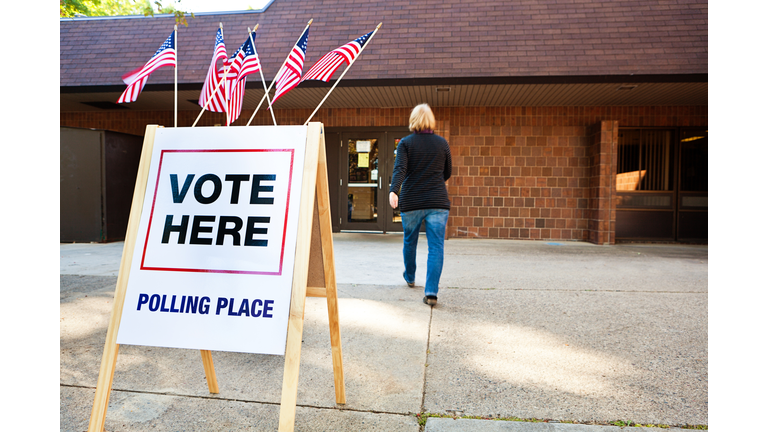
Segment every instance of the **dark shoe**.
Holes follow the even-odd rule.
[[[403,274],[403,276],[408,286],[412,288],[416,285],[415,284],[414,282],[410,282],[406,279],[405,275],[405,271]]]
[[[429,295],[430,296],[426,296],[423,298],[423,302],[428,305],[432,306],[436,305],[437,301],[437,298],[438,297]]]

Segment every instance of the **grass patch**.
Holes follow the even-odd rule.
[[[610,425],[625,427],[634,427],[655,428],[668,429],[672,427],[672,426],[664,424],[644,424],[638,423],[631,421],[625,421],[619,420],[617,421],[609,422]],[[708,430],[708,425],[681,425],[676,427],[683,429],[700,430]]]
[[[432,417],[437,418],[463,419],[486,420],[509,421],[528,422],[532,422],[537,423],[546,421],[532,418],[526,419],[515,417],[492,417],[476,416],[462,415],[460,416],[445,414],[430,413],[426,412],[424,413],[416,414],[417,421],[420,426],[425,426],[428,418]]]
[[[415,415],[419,426],[423,428],[430,417],[436,418],[467,419],[484,420],[507,421],[541,423],[554,422],[552,423],[578,424],[578,422],[567,420],[557,420],[545,419],[510,417],[492,417],[444,414],[424,412]],[[606,423],[596,423],[592,422],[584,424],[603,425],[607,425],[623,427],[634,427],[670,429],[672,426],[664,424],[644,424],[623,420],[617,420]],[[680,425],[675,427],[692,430],[708,430],[708,425]]]

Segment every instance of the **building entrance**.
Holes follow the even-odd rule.
[[[384,133],[343,133],[341,147],[342,161],[347,162],[340,184],[342,188],[341,197],[346,197],[346,212],[341,221],[341,229],[367,230],[384,231],[384,225],[386,204],[383,180],[387,165],[384,151],[386,146]]]
[[[335,231],[345,230],[356,231],[376,231],[381,232],[402,231],[399,209],[393,210],[389,205],[389,190],[398,141],[410,133],[407,128],[376,129],[372,128],[355,128],[333,129],[329,128],[326,137],[329,157],[333,157],[330,153],[336,153],[336,168],[329,164],[329,182],[331,186],[333,223]],[[332,145],[338,152],[329,151]]]
[[[344,230],[403,231],[398,210],[393,210],[389,205],[389,189],[396,151],[396,142],[400,138],[394,138],[395,134],[384,132],[347,132],[341,134],[341,157],[340,166],[345,167],[340,183],[341,189],[340,197],[346,197],[346,208],[341,209],[342,218],[340,228]]]

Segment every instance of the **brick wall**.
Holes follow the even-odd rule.
[[[599,243],[614,241],[612,234],[615,214],[596,199],[606,186],[606,169],[603,162],[595,162],[597,146],[602,146],[604,121],[619,127],[657,127],[707,126],[707,106],[671,106],[667,107],[458,107],[433,109],[438,120],[437,133],[449,140],[453,157],[455,175],[447,182],[452,204],[448,229],[448,237],[462,237],[593,241]],[[146,124],[173,126],[173,112],[61,112],[61,126],[93,128],[143,135]],[[321,109],[311,120],[323,122],[326,127],[407,126],[410,108],[352,109]],[[303,124],[313,110],[275,110],[277,124]],[[206,112],[197,125],[206,126],[225,123],[224,115]],[[179,126],[191,126],[199,111],[179,111]],[[254,118],[253,125],[272,125],[271,115],[263,109]],[[235,125],[245,125],[253,112],[245,109]],[[590,221],[608,221],[601,225]]]
[[[585,195],[588,177],[586,151],[586,137],[583,127],[507,126],[455,126],[451,144],[456,176],[448,182],[453,205],[449,227],[450,237],[516,238],[521,239],[585,239],[587,200]]]
[[[681,126],[707,125],[707,107],[699,107],[554,107],[448,108],[435,110],[437,117],[447,119],[450,124],[455,176],[448,183],[452,204],[448,235],[454,237],[566,240],[592,240],[590,232],[606,229],[613,233],[616,214],[596,213],[590,206],[590,192],[599,192],[590,183],[595,169],[588,150],[594,145],[594,136],[588,132],[596,124],[599,131],[601,122],[609,120],[621,127]],[[590,226],[590,220],[608,221],[606,225]]]

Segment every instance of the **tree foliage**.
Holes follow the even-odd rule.
[[[155,12],[162,14],[171,14],[175,16],[177,24],[188,25],[186,19],[186,13],[177,9],[174,5],[163,6],[160,0],[156,0],[152,3],[148,0],[60,0],[60,17],[95,16],[114,16],[135,15],[154,16]],[[190,12],[190,16],[194,19],[194,14]]]

